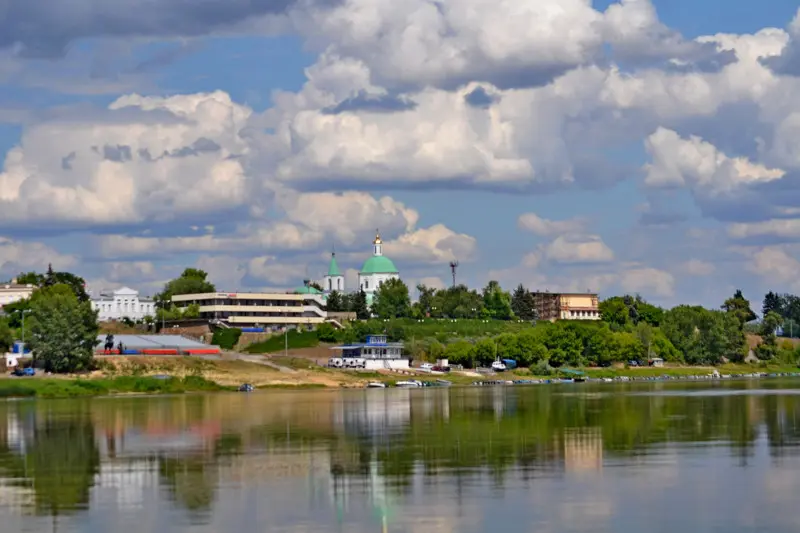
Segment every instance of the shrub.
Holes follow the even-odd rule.
[[[215,330],[211,341],[213,345],[220,346],[222,349],[231,350],[236,346],[241,336],[242,332],[239,328],[221,328],[216,330]]]

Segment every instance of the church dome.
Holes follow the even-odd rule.
[[[362,267],[360,274],[364,275],[377,274],[398,274],[399,272],[392,261],[392,260],[387,257],[380,255],[374,255],[366,260]]]

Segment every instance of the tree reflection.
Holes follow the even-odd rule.
[[[189,458],[162,458],[159,463],[159,473],[163,483],[167,488],[174,502],[189,511],[191,516],[198,520],[202,519],[211,508],[215,498],[216,476],[212,473],[215,469],[208,469],[205,460],[201,457],[191,457]]]
[[[93,426],[88,416],[64,418],[46,414],[45,420],[36,424],[31,442],[23,460],[24,474],[32,485],[35,495],[35,511],[39,514],[56,516],[88,508],[91,489],[100,466],[100,456],[95,442]]]

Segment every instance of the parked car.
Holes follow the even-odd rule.
[[[440,372],[450,372],[450,370],[451,370],[449,366],[434,366],[433,369],[433,371]]]
[[[23,368],[17,366],[12,373],[12,375],[20,377],[25,376],[29,377],[31,376],[35,376],[35,369],[31,367]]]
[[[420,365],[420,369],[423,370],[430,371],[434,369],[434,366],[430,363],[424,363]]]

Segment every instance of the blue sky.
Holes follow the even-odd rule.
[[[495,278],[509,288],[521,282],[533,289],[598,291],[604,296],[634,291],[664,306],[685,302],[716,306],[738,287],[756,301],[768,290],[800,292],[800,215],[795,175],[800,167],[800,22],[796,2],[599,0],[446,1],[413,0],[400,4],[382,0],[210,0],[194,11],[178,0],[75,1],[13,0],[0,23],[0,177],[0,277],[52,264],[82,274],[96,290],[126,284],[150,294],[186,266],[206,268],[221,289],[291,287],[324,272],[328,252],[335,247],[350,280],[369,252],[375,228],[381,228],[390,254],[408,282],[441,285],[449,281],[448,261],[459,259],[461,279],[476,288]]]

